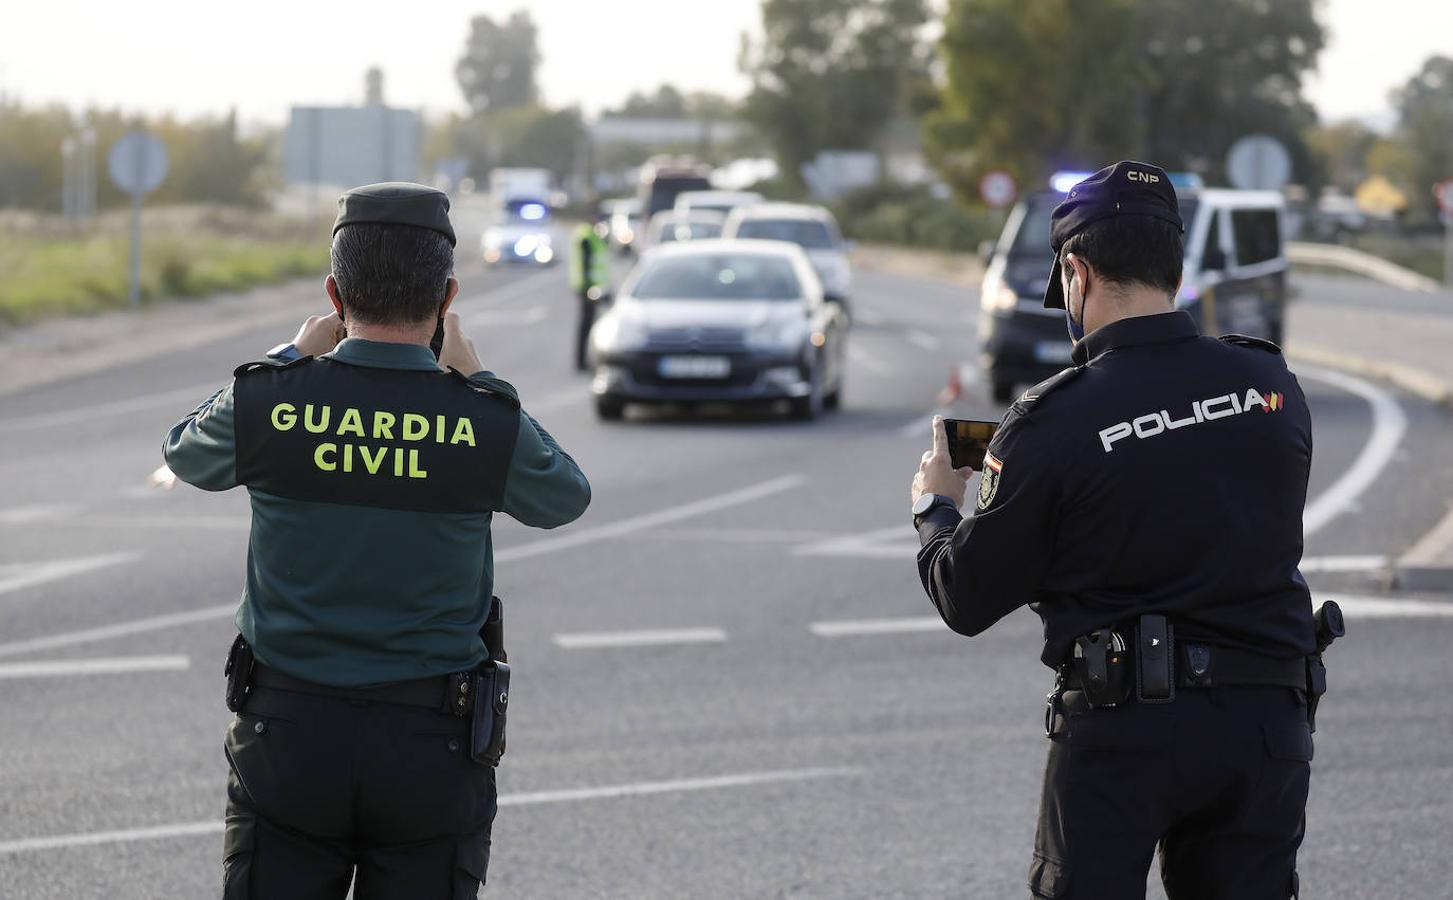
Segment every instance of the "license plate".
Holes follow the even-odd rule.
[[[1068,363],[1071,359],[1073,345],[1067,342],[1049,341],[1036,342],[1034,353],[1035,359],[1040,362],[1057,363]]]
[[[730,361],[727,357],[713,356],[669,356],[660,358],[658,371],[663,378],[704,379],[727,378],[730,373]]]

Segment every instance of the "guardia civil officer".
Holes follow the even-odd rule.
[[[578,371],[584,371],[587,367],[589,335],[599,306],[609,288],[609,261],[607,244],[605,240],[606,218],[597,211],[591,215],[590,219],[577,227],[572,240],[571,283],[578,299],[578,314],[575,347],[575,364]]]
[[[356,188],[340,197],[326,288],[334,313],[308,319],[292,342],[235,371],[233,380],[174,427],[165,439],[165,460],[178,477],[207,491],[247,486],[253,512],[246,581],[236,622],[241,635],[229,663],[229,704],[237,713],[224,742],[230,767],[226,819],[225,898],[344,898],[352,880],[359,898],[473,898],[485,876],[496,802],[497,739],[480,759],[479,716],[507,699],[493,695],[474,702],[488,658],[486,619],[492,608],[491,516],[501,511],[527,525],[552,529],[581,516],[591,496],[580,468],[521,406],[514,388],[484,369],[450,305],[460,287],[452,274],[454,238],[446,195],[421,185],[390,183]],[[444,325],[438,361],[429,345],[442,316]]]
[[[1047,716],[1050,747],[1029,887],[1043,898],[1143,898],[1147,870],[1158,845],[1168,897],[1284,900],[1297,894],[1296,855],[1302,838],[1312,749],[1309,708],[1325,685],[1309,590],[1298,570],[1312,442],[1307,403],[1277,346],[1255,338],[1201,336],[1191,315],[1172,306],[1183,271],[1183,226],[1168,175],[1153,165],[1121,161],[1078,184],[1053,213],[1050,240],[1056,259],[1044,306],[1066,310],[1075,365],[1024,393],[1009,409],[989,448],[972,515],[960,515],[969,471],[952,469],[941,421],[912,486],[922,584],[948,626],[975,636],[1028,603],[1043,621],[1043,662],[1059,674]]]

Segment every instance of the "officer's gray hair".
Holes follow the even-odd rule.
[[[355,224],[342,227],[334,236],[331,249],[331,269],[348,317],[369,324],[391,325],[420,323],[437,317],[453,267],[453,247],[445,236],[431,229],[399,224]]]

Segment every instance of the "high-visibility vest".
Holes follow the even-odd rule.
[[[571,256],[571,280],[572,288],[578,291],[591,287],[604,287],[609,285],[610,271],[607,244],[590,223],[583,223],[577,228],[572,237]],[[590,250],[590,265],[586,271],[583,245],[588,243]]]

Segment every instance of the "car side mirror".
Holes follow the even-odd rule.
[[[979,243],[978,250],[978,254],[982,262],[987,265],[991,262],[994,254],[995,246],[993,241],[986,240]]]

